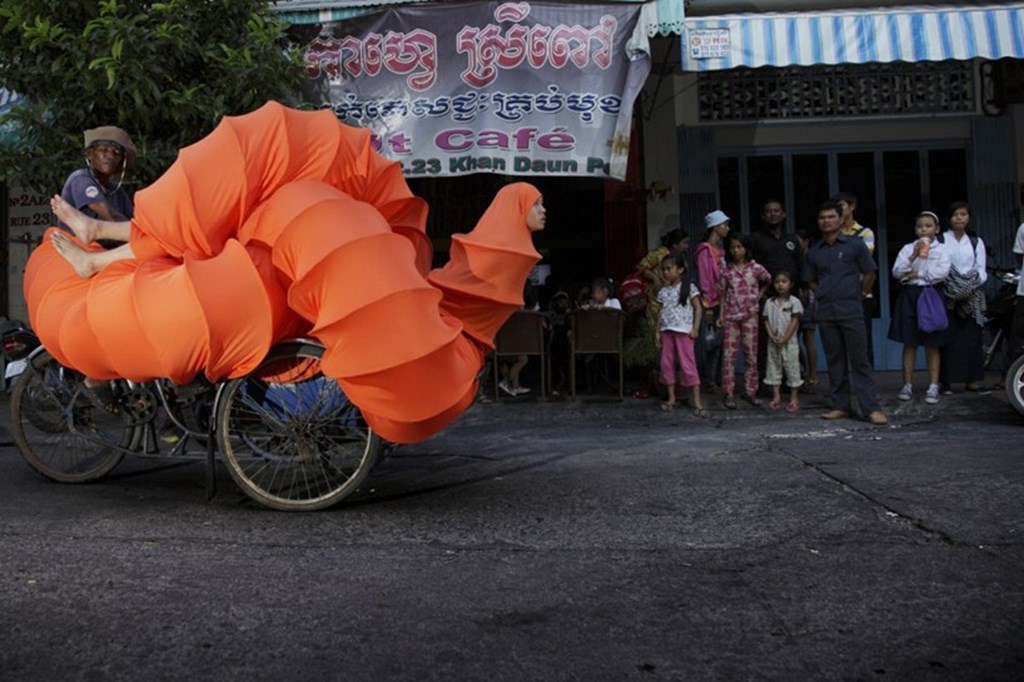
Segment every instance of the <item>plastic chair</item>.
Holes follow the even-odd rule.
[[[571,395],[575,400],[576,394],[576,356],[583,354],[594,354],[617,355],[619,367],[619,399],[624,398],[623,334],[625,315],[621,311],[613,309],[582,309],[573,312],[571,318],[570,344],[571,348],[570,373]]]
[[[495,348],[493,352],[494,376],[494,391],[496,400],[500,398],[498,384],[500,380],[499,372],[500,360],[503,356],[516,356],[521,355],[540,356],[540,397],[546,397],[546,373],[547,359],[545,337],[545,316],[539,312],[527,310],[517,310],[500,329],[495,340]]]

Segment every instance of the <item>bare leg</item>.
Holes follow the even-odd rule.
[[[67,260],[79,277],[88,278],[110,263],[127,259],[134,259],[134,254],[130,244],[126,243],[112,250],[96,251],[90,251],[83,248],[70,239],[65,233],[55,231],[51,236],[51,240],[58,253]]]
[[[114,222],[99,220],[88,216],[78,210],[58,195],[54,195],[51,199],[51,210],[58,218],[67,225],[82,243],[87,244],[99,239],[105,239],[128,242],[130,237],[130,221]]]
[[[510,367],[509,376],[509,381],[510,387],[514,390],[520,390],[522,387],[520,383],[520,374],[527,364],[528,360],[528,356],[524,355],[518,355],[515,363]]]
[[[691,387],[691,402],[693,407],[698,410],[702,410],[704,409],[701,396],[700,386],[701,385],[697,384]]]
[[[930,384],[939,384],[940,364],[941,357],[939,348],[926,346],[925,349],[926,364],[929,375]]]
[[[912,379],[917,350],[916,346],[905,345],[902,354],[902,364],[903,380],[906,385],[912,383]]]
[[[666,384],[667,400],[662,403],[662,410],[668,410],[673,409],[677,403],[676,396],[675,384]]]

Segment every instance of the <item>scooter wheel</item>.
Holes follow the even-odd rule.
[[[1020,414],[1024,415],[1024,355],[1020,355],[1012,364],[1007,372],[1005,380],[1005,388],[1007,396],[1009,402]]]

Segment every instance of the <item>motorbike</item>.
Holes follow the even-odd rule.
[[[11,320],[0,325],[0,350],[3,356],[5,365],[4,372],[4,390],[9,390],[27,367],[31,353],[41,345],[37,336],[27,324],[20,320]]]
[[[992,275],[1000,284],[997,292],[987,300],[988,318],[985,325],[986,341],[984,345],[984,365],[987,370],[996,358],[1005,355],[1005,376],[1003,381],[1008,401],[1020,414],[1024,415],[1024,353],[1019,349],[1010,348],[1010,339],[1020,274],[1018,270],[999,268],[990,268]]]
[[[1024,415],[1024,353],[1022,353],[1010,365],[1006,373],[1004,380],[1005,388],[1007,396],[1009,402],[1020,414]]]
[[[992,294],[987,297],[987,306],[986,321],[984,328],[986,340],[983,347],[985,369],[989,369],[996,358],[1000,356],[1004,347],[1008,345],[1013,317],[1019,272],[1015,270],[1000,268],[989,268],[990,279],[999,282],[998,289]]]

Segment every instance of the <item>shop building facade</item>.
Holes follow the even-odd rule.
[[[876,231],[879,305],[872,327],[877,369],[898,369],[900,348],[885,339],[896,291],[889,273],[900,246],[913,239],[914,216],[923,209],[942,214],[953,200],[972,204],[972,226],[987,243],[993,263],[1010,267],[1013,236],[1020,220],[1022,152],[1018,133],[1024,120],[1018,100],[1024,41],[1024,5],[902,6],[878,9],[859,2],[838,10],[835,3],[770,3],[799,12],[719,13],[740,3],[693,1],[683,17],[662,13],[652,54],[665,53],[665,44],[677,44],[679,67],[653,74],[645,93],[651,114],[644,122],[644,170],[647,182],[671,183],[677,201],[648,203],[648,236],[652,240],[668,214],[677,212],[695,243],[703,233],[702,215],[720,207],[744,233],[757,228],[763,201],[776,198],[786,206],[789,229],[816,229],[816,206],[842,189],[858,196],[857,220]],[[658,142],[674,134],[675,146]]]

